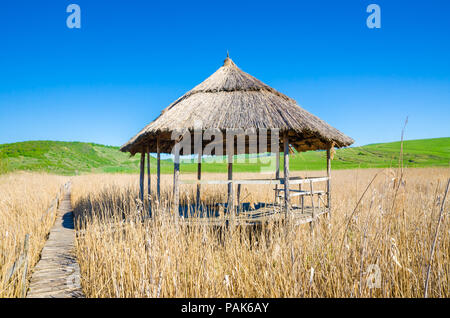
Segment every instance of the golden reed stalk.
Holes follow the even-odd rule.
[[[394,169],[333,171],[333,216],[330,221],[322,215],[312,236],[308,225],[291,228],[270,224],[256,231],[242,228],[215,228],[208,226],[188,226],[172,216],[170,210],[171,176],[163,176],[162,201],[157,204],[153,195],[153,219],[142,222],[141,217],[148,207],[141,208],[137,199],[139,178],[135,175],[90,175],[73,178],[73,199],[79,229],[76,242],[78,259],[81,269],[83,289],[87,297],[423,297],[425,280],[445,185],[450,170],[446,168],[411,169],[403,169],[402,175]],[[434,252],[433,266],[430,275],[428,297],[449,297],[449,255],[450,245],[448,216],[441,221]],[[243,186],[241,197],[247,202],[270,202],[274,199],[272,186]],[[226,201],[226,186],[202,186],[202,199],[210,203]],[[193,202],[195,187],[183,185],[182,202]],[[314,176],[317,172],[295,172],[300,176]],[[255,177],[251,174],[243,174],[238,178]],[[205,178],[218,178],[206,173]],[[181,175],[186,179],[193,176]],[[378,174],[368,188],[370,181]]]

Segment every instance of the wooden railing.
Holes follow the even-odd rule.
[[[329,183],[331,178],[327,176],[321,177],[307,177],[309,178],[293,177],[289,178],[289,198],[299,196],[299,204],[301,205],[302,213],[304,212],[304,200],[305,196],[309,196],[311,199],[313,219],[316,217],[316,207],[314,203],[314,196],[318,196],[317,208],[320,212],[322,202],[322,207],[326,208],[326,212],[330,213],[330,190]],[[180,180],[178,183],[187,185],[189,184],[193,185],[197,184],[216,185],[238,185],[237,190],[237,206],[240,206],[240,195],[241,185],[245,184],[248,185],[256,184],[269,185],[277,185],[277,186],[274,190],[276,203],[279,203],[280,193],[286,190],[282,187],[277,187],[280,185],[284,185],[285,181],[283,177],[276,179],[253,179],[231,180]],[[314,190],[314,184],[320,182],[327,182],[327,186],[325,191],[321,190]],[[309,185],[309,190],[303,190],[302,185]],[[292,185],[298,185],[300,189],[291,189]],[[327,196],[327,201],[325,202],[321,196]]]
[[[179,180],[180,184],[212,184],[210,185],[219,184],[230,184],[228,183],[237,184],[265,184],[269,185],[274,184],[284,184],[284,178],[280,178],[278,179],[253,179],[231,180]],[[322,182],[330,179],[327,177],[317,177],[305,178],[293,177],[289,179],[289,184],[295,184]]]

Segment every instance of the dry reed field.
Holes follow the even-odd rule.
[[[56,196],[61,186],[66,178],[47,174],[19,172],[0,176],[0,297],[18,297],[23,296],[24,289],[30,276],[31,270],[38,260],[50,229],[54,221],[55,213],[46,213],[52,201]],[[22,253],[26,234],[29,234],[29,251],[26,257],[28,264],[28,270],[25,278],[23,267],[11,277],[10,273],[14,263]]]
[[[449,297],[449,254],[450,250],[448,208],[442,205],[447,179],[450,175],[448,168],[428,168],[423,169],[398,169],[334,171],[332,180],[333,198],[333,213],[331,219],[322,216],[311,231],[308,224],[295,227],[291,225],[270,224],[254,231],[240,227],[189,226],[172,215],[167,199],[170,193],[172,176],[163,176],[162,201],[153,205],[154,219],[141,220],[141,215],[147,213],[136,199],[138,191],[138,175],[91,175],[76,177],[73,182],[73,202],[79,228],[76,241],[78,261],[81,269],[83,291],[87,297],[423,297],[428,276],[428,297]],[[273,201],[273,189],[259,186],[247,186],[242,196],[244,201]],[[219,202],[225,202],[225,187],[202,186],[203,199]],[[194,188],[185,186],[181,190],[185,201],[193,198]],[[308,173],[296,172],[295,175],[304,176]]]

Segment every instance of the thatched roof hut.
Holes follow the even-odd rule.
[[[159,117],[153,121],[121,147],[121,151],[134,154],[142,151],[142,146],[149,147],[150,152],[156,152],[156,138],[159,138],[160,150],[165,153],[170,153],[174,144],[170,134],[175,130],[188,129],[193,131],[195,121],[202,121],[203,129],[214,128],[222,130],[239,128],[246,129],[250,128],[279,129],[280,133],[288,132],[290,144],[299,151],[326,149],[333,143],[337,147],[343,147],[351,145],[354,141],[316,116],[300,107],[295,100],[281,93],[241,70],[228,56],[221,67],[207,79],[185,94],[163,110]]]
[[[247,132],[251,129],[253,135],[265,142],[268,135],[261,133],[263,131],[270,131],[272,141],[266,144],[265,151],[276,153],[276,168],[275,179],[241,180],[233,180],[233,153],[237,153],[238,138],[232,140],[234,152],[227,149],[226,140],[220,140],[219,150],[223,148],[228,156],[228,180],[213,180],[214,184],[228,184],[228,211],[235,211],[233,200],[233,187],[237,184],[237,199],[239,203],[240,185],[245,184],[274,184],[276,201],[283,191],[285,211],[288,212],[291,206],[290,196],[310,196],[312,201],[314,196],[318,196],[318,206],[320,206],[321,195],[327,195],[327,205],[322,207],[330,214],[331,208],[331,151],[333,147],[343,147],[351,145],[354,141],[322,120],[300,107],[294,100],[272,88],[238,68],[234,62],[227,56],[222,66],[208,78],[167,107],[157,118],[121,147],[121,151],[133,154],[141,153],[140,174],[140,198],[143,202],[145,159],[147,153],[147,170],[150,174],[149,152],[157,152],[157,197],[160,198],[160,153],[174,153],[174,209],[178,212],[179,192],[179,184],[197,184],[197,204],[200,200],[200,184],[207,184],[209,180],[201,181],[201,157],[206,144],[212,144],[207,140],[201,139],[200,147],[191,147],[188,154],[198,153],[198,173],[196,181],[179,180],[179,153],[187,154],[180,147],[181,141],[195,135],[198,130],[197,123],[201,122],[200,133],[213,129],[224,135],[231,130],[240,131],[236,136],[244,136],[245,152],[262,152],[259,148],[251,147]],[[289,178],[289,149],[291,145],[298,151],[327,149],[327,176],[310,179]],[[284,176],[280,179],[279,170],[279,150],[284,151]],[[313,190],[313,182],[327,182],[327,192]],[[289,184],[297,184],[301,189],[301,184],[310,184],[310,190],[290,189]],[[316,214],[314,204],[312,204],[311,220],[315,220]],[[174,137],[173,133],[179,134],[183,130],[183,138]],[[150,175],[148,175],[148,194],[150,199]],[[282,138],[283,148],[278,142]],[[272,143],[275,135],[276,143]],[[278,188],[282,183],[284,188]],[[304,212],[303,202],[301,211]],[[262,145],[259,139],[257,144]]]

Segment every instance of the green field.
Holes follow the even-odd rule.
[[[22,170],[33,171],[43,171],[57,174],[70,175],[89,173],[138,173],[139,155],[132,157],[125,153],[120,152],[118,147],[108,146],[93,143],[46,141],[28,141],[23,142],[0,145],[0,173]],[[399,165],[400,142],[373,144],[360,147],[355,147],[337,150],[332,163],[333,169],[372,168],[395,167]],[[440,138],[405,141],[403,145],[403,165],[407,167],[423,167],[438,166],[449,167],[450,161],[450,138]],[[291,155],[290,170],[318,170],[325,169],[325,151],[310,151]],[[241,156],[242,163],[236,163],[233,168],[235,172],[260,172],[262,163],[249,162],[249,156]],[[226,163],[210,163],[204,162],[202,168],[203,172],[227,172]],[[181,165],[181,172],[196,172],[197,166],[192,160],[186,160]],[[161,167],[163,173],[171,173],[173,169],[172,160],[162,160]],[[156,159],[152,157],[151,161],[152,171],[156,168]]]

